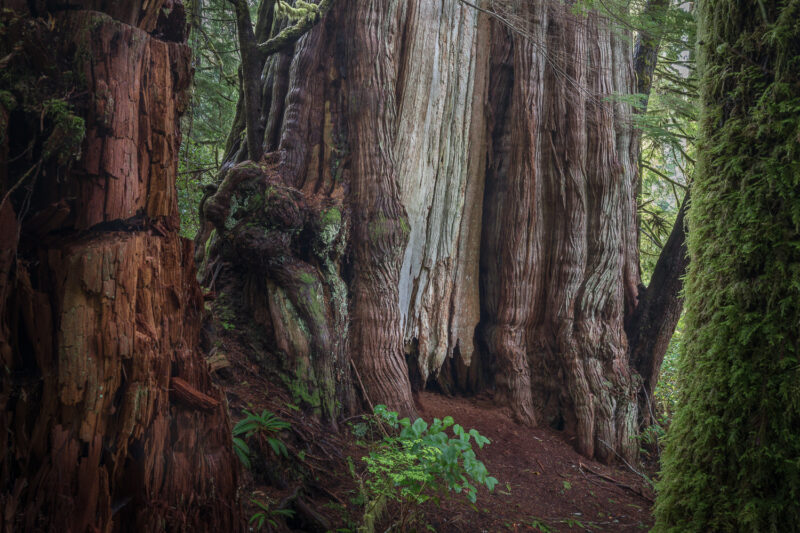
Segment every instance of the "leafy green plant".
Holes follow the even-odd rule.
[[[233,429],[233,444],[235,452],[245,467],[249,469],[251,465],[250,459],[251,451],[245,439],[254,436],[264,440],[272,449],[276,455],[287,457],[288,453],[285,444],[275,435],[281,431],[292,427],[289,423],[280,419],[272,412],[264,409],[259,415],[244,409],[245,418],[237,422]]]
[[[278,525],[276,521],[276,517],[290,518],[294,516],[294,511],[287,509],[275,509],[270,507],[270,503],[252,497],[251,502],[259,508],[251,517],[249,522],[257,531],[263,528],[266,523],[275,529]]]
[[[642,453],[646,453],[650,450],[654,450],[660,455],[662,443],[666,435],[666,427],[668,427],[668,420],[665,415],[661,415],[658,421],[644,428],[638,437],[642,445],[641,449]]]
[[[242,463],[247,469],[251,469],[250,453],[251,455],[250,449],[246,442],[241,438],[237,437],[233,437],[233,447],[234,451]]]
[[[431,425],[419,418],[412,423],[408,418],[399,418],[397,413],[390,411],[383,405],[375,406],[375,420],[391,429],[373,448],[363,460],[367,470],[359,476],[351,462],[351,473],[358,479],[365,502],[365,523],[374,524],[376,517],[387,503],[392,502],[399,504],[399,515],[395,522],[401,532],[420,519],[419,506],[429,500],[438,503],[441,496],[452,492],[463,493],[468,500],[474,504],[477,499],[477,485],[483,485],[492,491],[498,482],[496,478],[490,476],[484,463],[477,459],[472,446],[474,442],[480,449],[491,441],[474,429],[467,431],[449,416],[442,420],[434,419]]]

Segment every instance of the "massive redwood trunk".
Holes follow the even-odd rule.
[[[406,362],[415,385],[437,384],[445,390],[476,390],[490,383],[522,423],[548,423],[573,432],[581,452],[608,460],[616,453],[629,457],[635,453],[638,375],[631,367],[625,325],[636,318],[638,276],[635,203],[637,149],[628,105],[612,96],[634,92],[630,39],[597,14],[577,15],[559,2],[493,2],[489,15],[460,0],[363,1],[337,1],[326,18],[297,42],[243,70],[244,84],[260,80],[260,117],[248,115],[242,99],[220,186],[210,192],[201,209],[206,224],[198,240],[198,257],[205,265],[205,281],[218,293],[248,295],[249,306],[241,310],[240,319],[253,316],[287,382],[307,404],[333,416],[355,389],[367,403],[385,403],[402,411],[412,411]],[[254,31],[254,43],[263,42],[288,22],[275,20],[266,0]],[[248,247],[263,265],[241,266]],[[246,161],[265,152],[256,165]]]
[[[197,284],[190,242],[179,239],[175,187],[180,115],[185,107],[190,76],[189,51],[183,42],[182,6],[175,2],[162,12],[163,2],[85,2],[47,18],[35,19],[20,5],[18,14],[5,13],[1,43],[6,72],[3,101],[0,230],[0,352],[4,367],[0,396],[0,424],[4,437],[0,449],[0,503],[4,531],[74,531],[239,530],[237,463],[231,448],[231,430],[223,394],[211,384],[205,360],[197,348],[203,297]]]
[[[625,107],[606,100],[613,92],[630,93],[628,47],[612,34],[606,21],[594,14],[578,18],[560,3],[530,5],[531,12],[520,14],[530,24],[523,29],[531,38],[522,38],[495,24],[493,40],[496,79],[491,85],[493,136],[485,202],[482,281],[485,311],[481,332],[489,354],[495,359],[497,388],[520,421],[562,425],[577,436],[577,448],[584,454],[608,460],[617,452],[627,456],[633,455],[636,417],[635,382],[629,368],[624,323],[625,315],[635,304],[638,273],[636,269],[632,155]]]

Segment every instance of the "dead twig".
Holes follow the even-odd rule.
[[[350,359],[350,362],[360,387],[362,393],[366,401],[370,408],[371,412],[375,412],[374,406],[368,396],[365,388],[362,381],[359,373],[352,359]],[[378,424],[385,437],[389,438],[389,435],[381,421],[380,420]]]
[[[600,442],[604,444],[608,448],[634,473],[646,481],[650,487],[654,487],[654,484],[650,478],[637,470],[627,462],[627,460],[623,457],[612,447],[608,443],[601,439],[600,438]]]

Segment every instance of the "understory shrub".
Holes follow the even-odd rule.
[[[349,463],[351,473],[359,483],[361,500],[364,504],[364,518],[360,531],[373,531],[376,521],[386,510],[393,530],[404,531],[421,526],[422,515],[419,507],[429,500],[438,505],[442,496],[461,493],[473,504],[477,501],[477,486],[482,485],[492,491],[498,481],[490,475],[484,463],[478,459],[472,447],[474,442],[480,449],[491,441],[474,429],[466,430],[448,415],[442,420],[435,418],[430,425],[419,417],[413,423],[407,418],[401,418],[381,404],[375,407],[373,421],[384,430],[384,437],[371,446],[369,454],[362,458],[367,468],[359,474],[351,459]],[[360,433],[364,435],[364,428],[360,426]]]

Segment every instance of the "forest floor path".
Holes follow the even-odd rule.
[[[427,421],[449,415],[466,429],[474,428],[492,441],[476,454],[499,481],[493,492],[480,490],[477,503],[478,513],[462,498],[443,502],[441,509],[425,513],[430,522],[439,532],[560,531],[607,531],[611,532],[648,531],[652,525],[652,493],[644,479],[624,466],[607,466],[588,460],[577,453],[562,433],[548,428],[528,428],[515,423],[504,409],[496,407],[489,397],[451,397],[423,391],[416,398],[420,416]]]
[[[624,465],[607,466],[587,459],[576,452],[567,434],[548,428],[530,428],[515,423],[505,408],[497,407],[487,394],[474,397],[448,396],[432,392],[422,392],[414,395],[419,416],[429,422],[449,415],[466,429],[474,428],[492,441],[475,453],[499,482],[493,492],[480,488],[477,503],[473,507],[461,493],[442,500],[440,508],[428,503],[424,507],[425,521],[439,533],[556,532],[637,532],[649,530],[652,525],[652,491],[645,480]],[[306,462],[314,462],[315,489],[305,491],[309,506],[326,516],[334,531],[354,531],[364,509],[355,502],[358,487],[347,465],[347,457],[360,469],[364,468],[360,459],[368,451],[350,431],[352,423],[341,424],[337,433],[290,407],[288,394],[272,384],[232,341],[227,347],[232,364],[217,381],[226,391],[234,419],[239,419],[244,409],[259,412],[266,408],[292,424],[291,432],[297,438],[286,441],[295,460],[307,451]],[[245,491],[255,497],[267,496],[273,502],[285,501],[303,483],[298,476],[270,458],[268,447],[263,444],[258,450],[254,448],[253,471],[245,471]],[[289,522],[288,528],[278,527],[278,531],[312,531],[320,529]],[[247,496],[244,500],[247,516],[258,511]],[[322,461],[311,461],[316,454]]]

